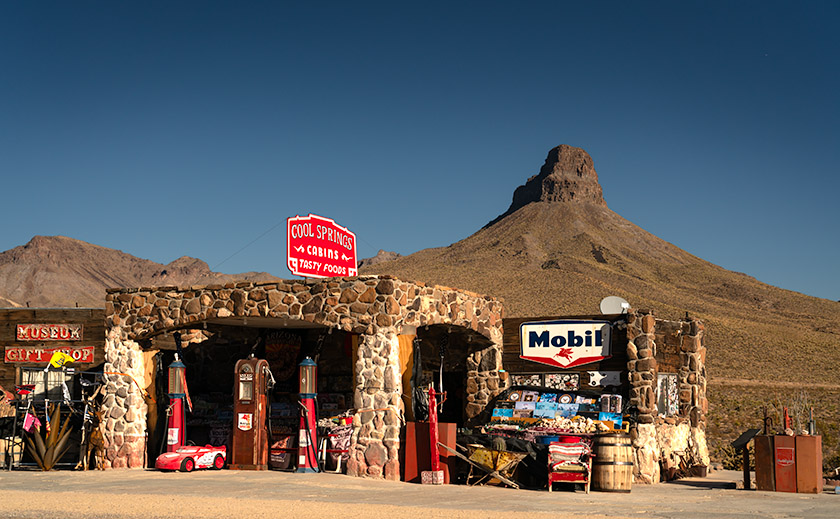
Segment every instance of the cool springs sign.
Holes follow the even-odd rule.
[[[526,360],[563,368],[568,368],[599,361],[611,355],[610,344],[611,324],[605,321],[556,320],[558,321],[525,322],[520,325],[520,357]]]
[[[305,217],[298,216],[287,219],[287,266],[293,274],[306,277],[345,277],[358,275],[355,234],[337,224],[333,220],[312,214]]]

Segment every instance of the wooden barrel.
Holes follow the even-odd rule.
[[[633,451],[630,436],[626,433],[611,433],[594,437],[593,449],[595,456],[593,460],[591,479],[591,487],[597,491],[630,493],[631,489],[633,476]]]

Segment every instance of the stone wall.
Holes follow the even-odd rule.
[[[466,389],[467,399],[465,414],[469,424],[485,410],[493,398],[506,389],[508,381],[500,379],[499,371],[502,367],[502,357],[501,348],[492,347],[471,353],[467,359],[467,385]],[[501,344],[501,339],[495,344]]]
[[[403,409],[397,336],[404,326],[447,324],[472,329],[488,339],[489,347],[471,354],[468,369],[475,383],[467,392],[468,412],[478,413],[498,391],[503,311],[502,304],[493,298],[455,289],[402,281],[389,276],[366,276],[353,278],[328,278],[306,283],[296,280],[265,283],[244,282],[183,288],[163,287],[112,289],[107,292],[105,315],[108,340],[106,344],[107,368],[137,370],[142,374],[142,363],[138,354],[144,342],[155,335],[184,328],[194,328],[203,322],[247,317],[305,321],[361,335],[355,373],[355,404],[359,410],[354,420],[352,454],[347,471],[353,475],[399,479],[399,427]],[[126,384],[125,378],[115,376],[109,382],[104,409],[114,420],[105,433],[109,467],[134,467],[145,448],[132,436],[145,434],[146,406]]]
[[[105,362],[103,370],[106,383],[103,400],[103,436],[107,439],[104,463],[104,468],[143,468],[146,464],[146,423],[147,405],[139,385],[145,386],[142,350],[137,342],[121,339],[121,329],[117,327],[109,330],[105,344]]]
[[[399,343],[396,333],[381,333],[366,335],[359,346],[355,371],[358,375],[354,405],[356,412],[353,423],[359,425],[353,429],[347,474],[359,476],[383,477],[390,480],[398,480],[400,475],[399,461],[399,439],[404,407],[401,396],[402,388],[399,359]]]
[[[706,415],[708,408],[706,397],[706,374],[705,369],[706,351],[703,340],[704,328],[702,322],[689,318],[678,321],[657,320],[652,313],[635,311],[627,315],[628,380],[630,384],[629,405],[637,411],[636,422],[631,428],[631,437],[634,449],[634,481],[642,483],[657,483],[663,476],[663,467],[667,478],[679,466],[698,464],[709,465],[709,459],[705,436]],[[676,372],[679,385],[679,411],[676,416],[664,417],[659,415],[656,398],[656,390],[660,364],[657,358],[661,359],[664,372]],[[661,344],[662,351],[657,352],[657,339]]]

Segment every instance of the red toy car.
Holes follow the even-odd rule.
[[[226,460],[226,446],[215,447],[210,445],[204,446],[184,446],[180,447],[174,452],[163,453],[157,459],[155,463],[155,468],[159,470],[179,470],[183,472],[190,472],[197,468],[209,468],[218,470],[224,467]]]

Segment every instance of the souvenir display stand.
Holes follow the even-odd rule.
[[[22,367],[23,379],[29,383],[16,386],[16,399],[11,402],[14,413],[6,419],[8,432],[4,460],[6,469],[39,467],[46,471],[55,468],[88,468],[90,431],[96,418],[89,396],[99,393],[91,388],[99,388],[102,374],[87,372],[78,372],[72,369],[50,369]],[[38,449],[39,460],[35,458],[32,448]],[[42,436],[42,442],[35,442],[34,435]],[[64,442],[58,442],[65,436]]]
[[[500,394],[495,400],[491,418],[471,435],[464,434],[458,437],[458,446],[465,454],[457,456],[470,464],[466,478],[467,483],[483,484],[495,480],[511,487],[551,488],[554,483],[580,483],[588,493],[589,488],[605,491],[629,491],[629,484],[625,482],[625,471],[632,477],[632,457],[626,455],[629,450],[629,437],[621,426],[627,426],[622,413],[622,396],[588,391],[559,391],[553,387],[513,386]],[[620,437],[621,459],[616,459],[614,441],[601,439]],[[599,466],[599,450],[605,451],[603,463]],[[475,468],[483,472],[477,479]],[[515,462],[507,463],[510,454]]]

